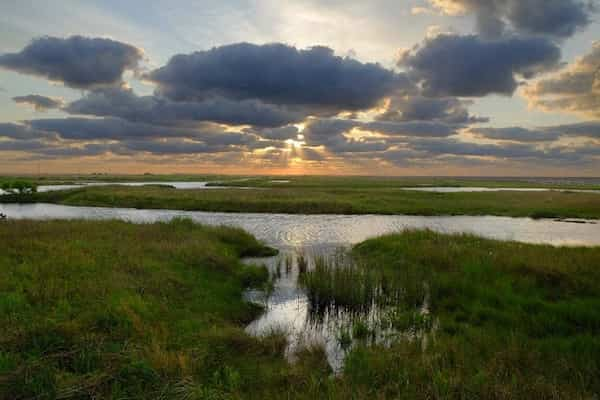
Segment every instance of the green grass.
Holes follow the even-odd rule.
[[[393,177],[361,176],[247,176],[203,174],[84,174],[63,175],[0,176],[0,181],[17,179],[31,181],[39,185],[58,184],[71,184],[79,182],[158,182],[181,181],[209,181],[216,185],[288,188],[342,188],[346,187],[363,188],[389,188],[408,187],[424,185],[447,187],[510,187],[517,188],[521,187],[579,189],[595,189],[600,190],[600,185],[597,178],[586,181],[581,179],[556,181],[551,178],[527,178],[461,177]],[[287,182],[272,182],[282,180]]]
[[[136,225],[123,222],[55,221],[41,222],[23,221],[4,221],[0,225],[0,399],[108,398],[121,399],[173,398],[178,399],[273,398],[272,393],[287,389],[287,383],[299,374],[308,380],[317,375],[328,377],[328,367],[322,365],[313,372],[305,372],[303,366],[313,355],[308,355],[291,369],[283,357],[284,338],[277,334],[259,340],[248,336],[243,330],[243,325],[256,317],[261,309],[242,301],[242,290],[249,285],[261,285],[267,277],[267,269],[243,265],[239,261],[240,255],[265,255],[265,248],[251,236],[237,229],[198,226],[184,219],[168,223]]]
[[[366,187],[362,188],[293,188],[198,190],[178,190],[165,187],[130,187],[109,186],[105,187],[92,187],[59,192],[51,192],[20,196],[16,195],[0,196],[1,202],[49,202],[70,205],[194,210],[230,212],[270,212],[315,214],[319,213],[360,214],[454,215],[493,215],[523,217],[559,217],[600,218],[600,194],[568,192],[509,192],[439,193],[408,191],[397,188]]]
[[[467,235],[444,235],[426,231],[409,231],[367,241],[353,248],[354,273],[369,274],[387,284],[389,293],[401,293],[389,320],[400,329],[410,327],[431,331],[426,340],[399,340],[387,348],[358,343],[350,349],[341,376],[331,376],[322,347],[310,347],[299,354],[297,362],[289,365],[283,356],[284,340],[280,333],[259,339],[248,336],[242,328],[261,311],[241,299],[245,287],[264,284],[268,274],[264,268],[241,265],[240,256],[265,254],[265,248],[247,233],[231,228],[198,226],[187,220],[139,225],[114,221],[7,221],[0,225],[0,399],[73,399],[96,398],[123,399],[320,399],[594,399],[600,391],[600,248],[568,248],[494,241]],[[365,285],[360,281],[336,280],[335,265],[321,265],[322,292],[333,299],[344,298],[352,306],[371,299],[347,294]],[[339,335],[343,342],[372,336],[371,327],[358,321]],[[423,299],[424,286],[431,312],[431,320],[412,311]]]
[[[411,231],[363,242],[354,249],[354,256],[376,270],[395,271],[404,276],[395,286],[428,284],[431,313],[439,325],[426,346],[419,342],[400,342],[387,349],[358,346],[346,360],[345,379],[361,393],[370,393],[376,397],[383,393],[394,398],[449,398],[530,399],[555,398],[576,399],[593,398],[600,393],[600,272],[600,248],[562,248],[493,241],[467,235],[444,235],[426,231]],[[408,322],[418,325],[427,322],[417,319]]]
[[[600,190],[600,184],[597,178],[593,178],[586,181],[581,179],[558,181],[548,178],[521,178],[467,177],[388,177],[366,176],[260,176],[256,177],[247,177],[243,180],[235,179],[221,182],[217,179],[211,180],[213,185],[262,187],[277,188],[307,188],[311,189],[336,188],[359,188],[363,189],[374,188],[396,188],[426,186],[445,187],[479,187],[502,188],[548,188],[571,189],[595,189]]]

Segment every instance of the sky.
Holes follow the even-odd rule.
[[[497,176],[600,176],[600,0],[290,0],[206,0],[201,2],[177,0],[54,0],[3,0],[0,5],[0,174],[65,173],[147,173],[314,174]]]

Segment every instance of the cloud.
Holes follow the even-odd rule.
[[[550,127],[546,127],[545,130],[558,132],[562,135],[566,136],[587,137],[596,139],[600,139],[600,121],[590,121],[586,122],[572,124],[561,125]]]
[[[39,140],[10,140],[8,141],[0,141],[0,151],[15,151],[34,152],[39,151],[48,147],[45,143]]]
[[[385,112],[376,117],[378,120],[397,121],[432,121],[445,122],[451,124],[467,124],[484,122],[488,122],[489,118],[475,117],[469,114],[468,107],[473,102],[452,97],[431,98],[418,95],[411,95],[407,96],[395,96],[390,99],[390,103]]]
[[[219,153],[231,150],[231,145],[223,143],[219,144],[214,143],[210,144],[203,142],[193,141],[178,139],[169,139],[165,140],[152,140],[128,141],[121,144],[129,150],[137,152],[145,152],[157,154],[186,154],[209,153]]]
[[[564,137],[575,137],[596,139],[600,139],[600,121],[589,121],[580,123],[559,125],[541,127],[530,129],[519,127],[495,128],[472,128],[468,131],[477,136],[489,139],[522,142],[552,142]]]
[[[223,127],[212,124],[207,124],[190,127],[171,127],[132,122],[117,118],[57,118],[53,119],[38,119],[26,121],[29,129],[45,132],[50,135],[55,134],[64,140],[87,141],[100,140],[123,141],[135,141],[160,139],[164,141],[176,138],[185,138],[197,141],[201,141],[208,145],[229,145],[246,146],[254,144],[260,139],[252,133],[227,131]]]
[[[251,99],[238,101],[226,99],[222,97],[208,98],[200,102],[188,101],[173,101],[167,98],[156,96],[138,96],[130,89],[119,87],[92,91],[82,98],[71,103],[65,108],[66,112],[73,114],[118,117],[131,121],[158,124],[174,125],[192,121],[208,121],[233,125],[251,125],[263,127],[276,127],[303,120],[306,115],[298,110],[294,111],[288,108],[264,103],[258,100]]]
[[[104,86],[119,85],[122,81],[122,74],[127,70],[135,70],[143,55],[141,50],[131,45],[103,38],[89,38],[81,36],[72,36],[67,38],[45,37],[36,39],[19,52],[0,55],[0,67],[17,72],[25,74],[44,77],[52,81],[61,82],[70,87],[85,89]]]
[[[294,126],[284,126],[284,127],[265,129],[256,130],[251,128],[249,129],[245,129],[244,132],[255,134],[260,136],[265,139],[278,140],[284,141],[290,139],[296,140],[299,132],[298,128]]]
[[[581,114],[597,118],[600,117],[600,42],[596,42],[590,52],[577,60],[554,77],[540,81],[525,90],[525,95],[532,105],[548,111],[554,111]]]
[[[469,131],[479,137],[490,139],[511,141],[524,142],[535,142],[554,141],[560,138],[561,134],[555,131],[533,130],[520,127],[510,127],[506,128],[474,128]]]
[[[428,154],[432,157],[448,156],[479,157],[486,158],[492,160],[517,161],[542,162],[548,165],[555,164],[561,165],[570,164],[578,164],[586,162],[588,156],[596,156],[598,152],[586,153],[579,148],[568,146],[558,146],[542,148],[530,143],[515,143],[485,144],[461,141],[456,139],[448,138],[438,139],[419,139],[411,142],[411,148]]]
[[[51,109],[61,108],[65,102],[60,98],[53,98],[45,96],[31,94],[33,95],[21,96],[17,96],[12,98],[16,103],[21,104],[25,104],[30,105],[34,107],[36,111],[45,111]]]
[[[422,45],[403,55],[399,62],[399,66],[407,68],[411,76],[421,84],[425,95],[433,97],[442,96],[477,97],[493,94],[511,95],[519,85],[516,77],[531,78],[540,73],[557,68],[561,55],[560,49],[551,41],[541,38],[525,38],[513,37],[494,40],[486,40],[474,35],[463,36],[444,34],[425,40]]]
[[[408,79],[376,64],[359,62],[353,59],[335,56],[330,48],[318,46],[300,50],[283,44],[256,45],[247,43],[239,43],[184,55],[176,55],[164,66],[149,73],[147,78],[157,84],[159,93],[176,101],[201,101],[217,96],[233,99],[254,99],[273,104],[310,107],[315,112],[336,112],[344,110],[358,110],[370,108],[399,87],[410,86]]]
[[[46,131],[35,129],[30,126],[26,124],[6,123],[0,123],[0,138],[8,138],[22,140],[27,140],[44,138],[49,137],[54,137],[57,136]]]
[[[569,37],[588,25],[591,21],[591,15],[595,9],[595,0],[429,0],[432,5],[443,13],[450,15],[462,15],[468,13],[475,13],[479,32],[488,37],[497,37],[505,33],[508,25],[512,30],[522,33],[538,35],[547,35],[560,38]]]
[[[411,15],[424,15],[431,14],[433,11],[429,8],[416,6],[411,8]]]
[[[386,121],[379,121],[365,122],[356,120],[340,119],[315,119],[308,121],[302,133],[308,146],[323,146],[332,153],[371,152],[383,151],[390,148],[396,140],[396,137],[445,137],[456,134],[456,126],[427,121],[394,122]],[[367,135],[356,137],[349,135],[355,128],[376,134],[375,136]]]

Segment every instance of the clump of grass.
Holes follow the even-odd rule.
[[[299,283],[306,291],[312,310],[316,312],[322,311],[332,308],[342,308],[353,311],[368,311],[380,293],[379,286],[380,280],[375,271],[360,267],[353,263],[337,258],[333,261],[323,257],[316,257],[314,268],[300,276]]]
[[[315,267],[300,276],[299,283],[306,291],[311,306],[314,311],[325,310],[329,308],[341,308],[353,312],[366,312],[375,307],[386,307],[401,304],[408,304],[412,306],[421,306],[424,300],[426,292],[423,285],[423,277],[419,274],[409,270],[392,272],[388,270],[364,261],[358,261],[347,255],[342,254],[331,258],[323,257],[316,257],[314,261]]]
[[[299,254],[297,257],[297,262],[299,274],[305,274],[308,270],[308,261],[307,257],[303,254]]]
[[[350,331],[346,328],[341,328],[338,337],[338,342],[340,346],[343,350],[345,350],[349,349],[352,344],[352,336]]]
[[[358,320],[353,323],[352,330],[352,334],[353,338],[360,340],[366,339],[367,338],[373,334],[371,333],[373,333],[369,327],[365,322],[361,320]]]

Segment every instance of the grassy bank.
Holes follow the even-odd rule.
[[[427,231],[412,231],[367,241],[354,248],[355,268],[365,268],[373,287],[384,285],[387,292],[401,294],[392,299],[394,322],[405,328],[421,329],[431,324],[416,317],[415,310],[427,296],[435,327],[425,341],[398,341],[389,349],[358,344],[347,357],[344,372],[344,383],[352,388],[353,393],[372,398],[449,399],[590,399],[600,395],[600,270],[600,248],[560,248],[487,240],[467,235],[442,235]],[[343,279],[346,272],[333,273],[327,268],[313,271],[308,283],[309,296],[314,293],[330,302],[353,308],[373,299],[364,296],[365,281]]]
[[[242,266],[239,256],[264,254],[269,251],[249,235],[237,229],[201,227],[186,220],[143,225],[112,221],[40,221],[0,221],[0,344],[0,399],[72,399],[95,398],[134,399],[319,399],[397,399],[588,399],[600,394],[600,248],[562,248],[493,241],[466,235],[442,235],[427,231],[412,231],[371,240],[354,247],[355,271],[338,273],[325,263],[312,272],[304,272],[307,291],[318,290],[321,298],[360,309],[360,304],[373,301],[364,288],[386,285],[386,293],[395,293],[391,304],[397,308],[397,324],[427,326],[410,312],[427,297],[434,325],[427,342],[399,340],[386,349],[359,344],[350,351],[341,376],[331,376],[321,348],[304,349],[295,365],[283,360],[284,339],[279,333],[260,339],[250,338],[242,329],[261,310],[241,300],[244,287],[263,284],[267,278],[263,268]],[[353,337],[365,336],[364,327],[354,326]]]
[[[0,196],[1,202],[27,202],[32,201],[49,202],[70,205],[192,210],[235,212],[262,212],[291,213],[388,214],[429,215],[492,215],[541,218],[545,217],[600,218],[600,195],[593,193],[559,192],[509,192],[438,193],[409,191],[394,188],[313,188],[226,189],[210,190],[178,190],[165,187],[92,187],[68,191],[41,193],[23,196]]]
[[[244,324],[254,318],[261,310],[241,300],[243,288],[252,285],[261,285],[268,276],[263,268],[242,265],[238,260],[241,255],[264,255],[270,252],[248,234],[236,229],[203,227],[184,220],[167,223],[140,225],[117,222],[52,221],[48,222],[6,221],[0,223],[0,392],[0,399],[72,399],[95,398],[134,399],[189,399],[264,398],[287,388],[287,383],[298,375],[312,380],[313,372],[306,372],[304,363],[311,363],[312,354],[308,353],[297,366],[290,368],[282,356],[284,339],[276,334],[260,340],[249,337],[243,330]],[[327,364],[319,368],[313,362],[314,374],[327,377]]]
[[[132,175],[106,174],[65,175],[0,176],[0,182],[19,180],[29,181],[38,185],[61,184],[72,184],[80,182],[161,182],[186,181],[190,182],[207,181],[214,185],[282,188],[309,188],[313,189],[342,188],[396,188],[422,186],[457,187],[553,188],[568,189],[593,189],[600,190],[600,178],[550,178],[484,177],[391,177],[357,176],[247,176],[204,174],[142,174]]]

